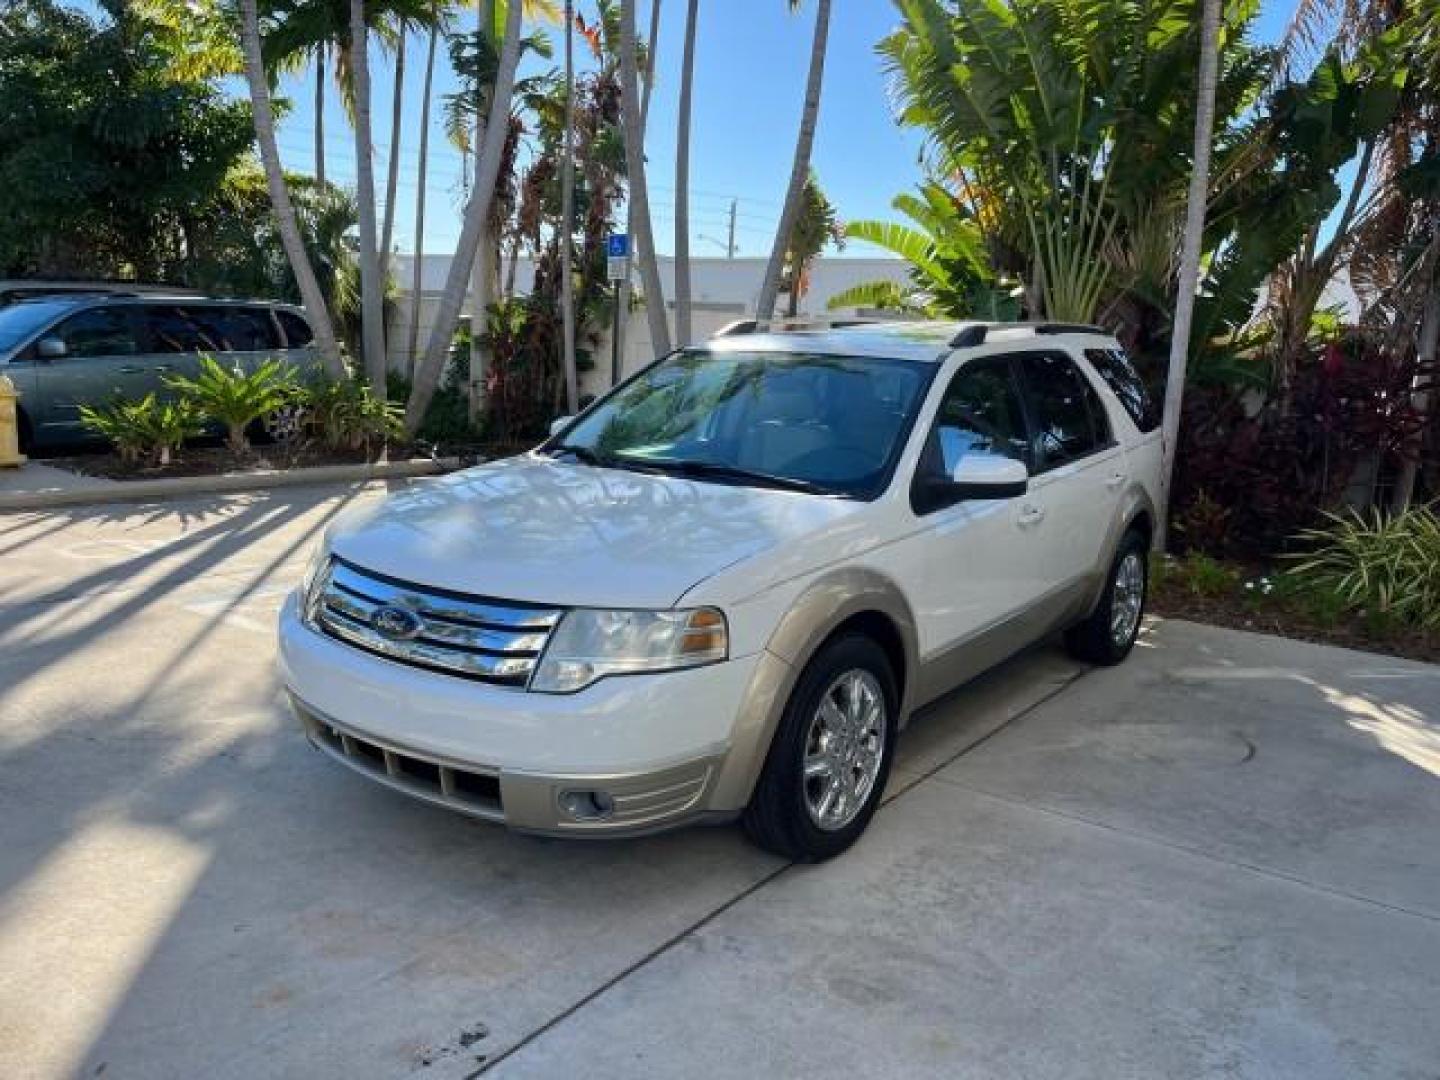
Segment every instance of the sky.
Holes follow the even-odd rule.
[[[692,117],[691,168],[692,255],[724,255],[730,201],[737,202],[737,254],[768,256],[793,158],[814,27],[813,1],[792,15],[785,0],[701,0]],[[921,182],[922,135],[894,123],[885,75],[874,45],[896,25],[897,16],[890,0],[835,0],[819,122],[812,164],[842,220],[893,217],[889,200]],[[674,250],[674,169],[679,70],[686,0],[662,0],[659,64],[647,135],[648,173],[657,250],[666,255]],[[432,253],[452,251],[460,228],[461,157],[443,135],[438,107],[432,119],[425,250]],[[400,252],[413,252],[419,110],[425,42],[412,39],[407,53],[395,243]],[[291,109],[280,125],[279,142],[285,167],[302,172],[313,171],[313,81],[306,73],[281,84]],[[377,190],[382,194],[389,142],[393,59],[377,56],[372,68]],[[328,175],[336,182],[354,183],[353,137],[336,95],[331,92],[325,113]],[[1253,34],[1263,42],[1279,38],[1293,10],[1293,3],[1264,0]],[[455,89],[452,77],[437,63],[437,88],[440,95]],[[882,252],[858,242],[846,246],[845,256],[878,255]],[[559,27],[549,27],[558,47],[555,61],[530,61],[536,70],[559,65]],[[576,0],[582,15],[594,17],[590,0]],[[650,5],[636,0],[643,21]]]

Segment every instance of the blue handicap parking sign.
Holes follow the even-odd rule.
[[[612,258],[627,258],[630,254],[630,238],[628,234],[616,234],[608,237],[608,244],[607,255]]]

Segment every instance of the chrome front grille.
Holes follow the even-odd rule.
[[[315,587],[310,615],[313,626],[334,638],[392,660],[476,680],[519,688],[525,686],[551,633],[564,612],[558,609],[462,595],[395,580],[332,558]],[[415,634],[399,637],[376,628],[387,622],[376,613],[397,609],[415,616]]]

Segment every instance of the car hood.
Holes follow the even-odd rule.
[[[483,596],[565,606],[666,608],[698,583],[729,566],[854,514],[864,503],[795,492],[752,488],[596,467],[527,455],[452,474],[346,515],[332,528],[329,542],[333,554],[360,567],[411,582]]]

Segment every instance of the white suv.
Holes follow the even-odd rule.
[[[579,836],[629,835],[701,820],[741,820],[755,841],[792,859],[825,859],[852,844],[877,809],[899,733],[912,711],[1057,628],[1078,656],[1107,665],[1127,656],[1141,624],[1160,458],[1158,417],[1150,395],[1115,340],[1079,325],[877,324],[822,332],[729,335],[658,361],[609,394],[531,453],[452,475],[340,519],[280,619],[283,675],[310,741],[332,757],[410,795],[526,831]]]

